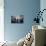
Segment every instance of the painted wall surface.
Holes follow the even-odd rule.
[[[43,23],[41,20],[40,25],[41,25],[46,27],[46,10],[43,12],[42,18],[43,16]],[[41,0],[40,3],[40,7],[41,11],[44,9],[46,9],[46,4],[46,0]]]
[[[0,42],[4,41],[4,0],[0,0]]]
[[[5,30],[4,28],[5,32],[5,40],[10,41],[17,41],[21,38],[23,38],[30,30],[31,32],[32,26],[32,19],[33,21],[34,17],[36,17],[36,16],[35,12],[39,11],[40,7],[40,0],[5,0],[4,3],[5,1],[4,13],[5,17],[4,15],[5,20],[4,18],[5,22],[4,20],[4,24]],[[24,23],[22,24],[11,24],[11,16],[18,16],[19,15],[24,15]]]

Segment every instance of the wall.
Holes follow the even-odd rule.
[[[46,17],[46,10],[43,12],[42,18],[43,16],[43,23],[41,20],[40,25],[41,25],[46,27],[46,19],[45,21]],[[44,9],[46,9],[46,4],[46,0],[41,0],[40,3],[40,7],[41,11]]]
[[[4,41],[4,0],[0,0],[0,42]]]
[[[31,32],[32,24],[32,18],[33,20],[35,16],[36,17],[35,11],[36,12],[38,12],[40,8],[40,0],[5,0],[4,3],[5,1],[4,14],[4,21],[5,19],[4,24],[5,30],[4,28],[5,32],[4,31],[5,35],[5,40],[10,41],[17,41],[21,38],[25,36],[30,30]],[[22,24],[11,24],[11,16],[18,16],[19,15],[24,15],[24,23]]]

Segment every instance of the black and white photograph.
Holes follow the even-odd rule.
[[[11,16],[11,23],[24,23],[24,16],[22,15],[18,16]]]

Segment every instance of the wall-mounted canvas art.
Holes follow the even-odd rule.
[[[24,23],[24,16],[22,15],[18,16],[11,16],[11,23]]]

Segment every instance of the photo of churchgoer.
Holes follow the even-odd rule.
[[[24,21],[24,16],[22,15],[18,16],[11,16],[11,23],[23,23]]]

